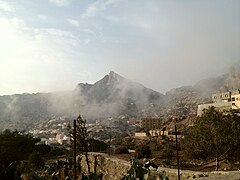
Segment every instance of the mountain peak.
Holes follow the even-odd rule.
[[[110,71],[109,76],[110,77],[114,78],[121,77],[120,75],[113,71]]]
[[[112,75],[118,74],[113,71],[110,71],[109,75],[111,76]]]
[[[113,71],[110,71],[109,75],[108,76],[108,83],[118,82],[122,82],[125,78],[124,78],[118,74]]]

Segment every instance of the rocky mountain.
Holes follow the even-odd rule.
[[[30,94],[24,93],[26,94],[18,94],[7,96],[0,96],[0,129],[6,129],[4,128],[14,129],[18,129],[27,128],[27,127],[39,122],[40,121],[46,120],[49,116],[50,115],[48,109],[49,105],[49,94],[39,94],[41,93],[34,94]]]
[[[109,117],[117,117],[121,116],[128,117],[135,117],[139,118],[149,116],[153,116],[160,117],[166,120],[174,116],[195,116],[197,111],[197,105],[200,104],[210,102],[211,94],[220,91],[225,91],[240,88],[240,65],[236,65],[230,69],[229,72],[221,76],[202,80],[192,86],[188,86],[172,89],[164,95],[158,92],[145,87],[138,83],[128,80],[112,71],[102,79],[93,84],[83,83],[79,83],[73,91],[62,92],[27,94],[19,94],[8,96],[0,96],[0,125],[1,129],[7,128],[14,129],[25,129],[29,126],[33,126],[39,122],[43,122],[54,116],[60,116],[75,117],[80,114],[89,121],[99,119],[105,119]]]
[[[83,111],[86,116],[91,118],[115,116],[120,115],[127,115],[137,117],[142,116],[146,108],[152,104],[159,105],[164,104],[164,95],[160,93],[147,88],[140,84],[135,82],[130,81],[124,78],[116,73],[112,71],[99,81],[93,84],[87,84],[79,83],[75,91],[78,97],[84,97],[80,99],[82,102],[79,106]]]
[[[152,115],[156,116],[156,108],[164,104],[164,95],[145,87],[138,83],[130,81],[124,78],[116,73],[112,71],[102,79],[93,84],[87,84],[80,83],[73,91],[65,92],[42,93],[30,94],[22,94],[7,96],[0,96],[0,122],[1,128],[20,129],[26,129],[28,125],[33,125],[44,121],[53,116],[76,116],[80,113],[85,118],[89,120],[102,119],[110,117],[117,117],[121,115],[129,117],[153,116]]]
[[[195,91],[201,92],[204,96],[211,94],[215,92],[222,91],[228,91],[234,89],[239,89],[240,87],[240,64],[235,64],[235,65],[231,67],[227,73],[223,75],[218,77],[205,79],[200,81],[192,87],[197,90]]]
[[[183,115],[191,116],[195,116],[196,114],[198,104],[208,103],[211,102],[211,96],[213,93],[220,92],[226,92],[224,91],[239,89],[240,87],[240,64],[234,64],[236,65],[232,66],[226,74],[213,78],[204,79],[192,86],[186,86],[178,88],[173,89],[168,92],[167,92],[165,97],[167,117]]]

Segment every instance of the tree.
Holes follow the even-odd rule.
[[[79,152],[81,154],[85,155],[86,159],[87,167],[88,167],[88,171],[89,175],[91,173],[90,166],[90,162],[88,157],[88,153],[90,150],[90,144],[87,130],[86,125],[86,120],[85,120],[79,115],[76,120],[76,144],[77,152]],[[71,128],[69,128],[69,134],[71,138],[71,142],[73,145],[74,135],[74,130]]]
[[[239,155],[240,149],[240,139],[239,135],[240,129],[240,115],[238,111],[236,110],[232,110],[231,113],[228,114],[227,117],[230,122],[231,134],[232,139],[231,140],[229,145],[230,145],[229,151],[227,155],[227,160],[228,158],[229,162],[234,163],[234,161],[240,161],[240,153]]]
[[[216,170],[218,170],[219,164],[219,159],[228,159],[230,156],[230,152],[234,153],[233,149],[237,147],[236,138],[236,132],[239,128],[239,125],[235,131],[234,129],[234,118],[239,118],[238,116],[230,114],[226,115],[220,112],[216,111],[214,107],[210,107],[212,108],[207,109],[202,116],[196,118],[195,125],[189,130],[185,136],[184,141],[184,147],[185,153],[188,157],[198,159],[209,160],[216,159]],[[237,153],[239,152],[235,152],[235,154]]]
[[[40,141],[40,139],[36,139],[32,137],[32,136],[28,134],[24,134],[23,132],[19,132],[16,130],[14,131],[6,130],[0,134],[0,176],[4,179],[8,179],[8,178],[4,176],[7,175],[8,177],[8,172],[12,172],[13,171],[17,172],[17,166],[19,162],[19,161],[26,160],[30,154],[31,154],[34,149],[36,145],[35,144]]]
[[[90,140],[89,138],[90,147],[90,151],[93,152],[98,152],[106,150],[108,148],[108,144],[102,141],[91,138]]]
[[[115,149],[115,154],[129,154],[129,151],[127,147],[125,146],[120,146]]]
[[[151,156],[151,152],[152,154],[151,150],[150,146],[149,146],[145,144],[141,145],[135,150],[135,152],[136,158],[150,158]]]
[[[39,152],[35,151],[33,152],[29,155],[28,162],[28,167],[34,170],[34,169],[38,169],[37,170],[42,168],[43,166],[44,168],[44,160]]]
[[[90,152],[91,147],[91,143],[94,143],[92,139],[89,138],[89,134],[87,130],[86,124],[86,120],[85,120],[79,115],[76,120],[76,142],[77,152],[78,152],[84,155],[86,159],[86,162],[88,171],[88,175],[85,175],[83,171],[82,175],[82,179],[91,180],[101,180],[103,176],[103,174],[101,173],[97,173],[96,170],[97,163],[97,159],[95,159],[94,166],[94,172],[91,172],[90,165],[90,161],[88,155],[89,150]],[[70,126],[69,129],[69,134],[71,138],[71,142],[73,143],[74,131]]]

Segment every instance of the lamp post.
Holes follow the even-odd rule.
[[[109,139],[110,137],[109,142],[109,158],[111,155],[111,140],[112,136],[111,138],[111,132],[109,132]]]

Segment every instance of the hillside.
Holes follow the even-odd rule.
[[[144,115],[141,112],[145,110],[150,104],[159,104],[157,105],[163,104],[164,99],[164,95],[145,87],[138,83],[130,81],[115,73],[112,71],[102,79],[92,85],[86,84],[79,84],[75,91],[78,95],[78,97],[82,97],[82,106],[80,106],[84,113],[88,117],[94,118],[101,117],[108,117],[114,115],[114,116],[121,115],[127,115],[137,117]]]
[[[201,80],[194,85],[192,86],[185,86],[178,88],[173,89],[166,93],[165,100],[166,104],[167,117],[183,115],[192,116],[196,116],[197,106],[199,104],[207,103],[211,102],[211,96],[213,93],[220,92],[224,92],[230,90],[239,89],[240,87],[240,64],[235,64],[235,65],[231,67],[227,73],[223,75],[217,77],[205,79]]]
[[[200,92],[203,94],[208,95],[214,92],[221,91],[226,91],[234,89],[239,89],[240,87],[240,64],[236,64],[236,65],[231,67],[227,73],[223,75],[218,77],[205,79],[200,81],[192,87],[197,90],[196,91]]]
[[[22,94],[6,96],[0,96],[0,124],[3,129],[7,128],[14,129],[26,129],[30,126],[33,126],[48,119],[53,116],[65,116],[70,117],[75,116],[80,113],[85,118],[89,120],[102,119],[109,117],[117,117],[121,115],[129,117],[139,117],[148,115],[151,116],[157,111],[154,108],[164,104],[164,95],[145,87],[138,83],[130,81],[112,71],[102,79],[93,84],[87,84],[80,83],[73,91],[65,92],[42,93],[30,94]]]
[[[3,129],[7,128],[14,129],[26,129],[30,126],[34,126],[39,123],[45,121],[54,116],[74,117],[78,114],[82,114],[88,121],[93,121],[97,119],[105,119],[109,117],[117,117],[121,116],[141,118],[147,116],[161,117],[165,120],[175,116],[196,116],[197,106],[199,104],[206,103],[211,101],[210,96],[213,93],[219,91],[226,91],[230,89],[236,89],[240,88],[240,65],[236,65],[230,69],[229,72],[221,76],[202,80],[192,86],[185,86],[173,89],[168,92],[164,95],[158,92],[148,88],[138,83],[128,80],[112,71],[94,84],[83,83],[79,83],[74,90],[65,92],[40,93],[32,94],[20,94],[5,96],[0,96],[0,127]]]

